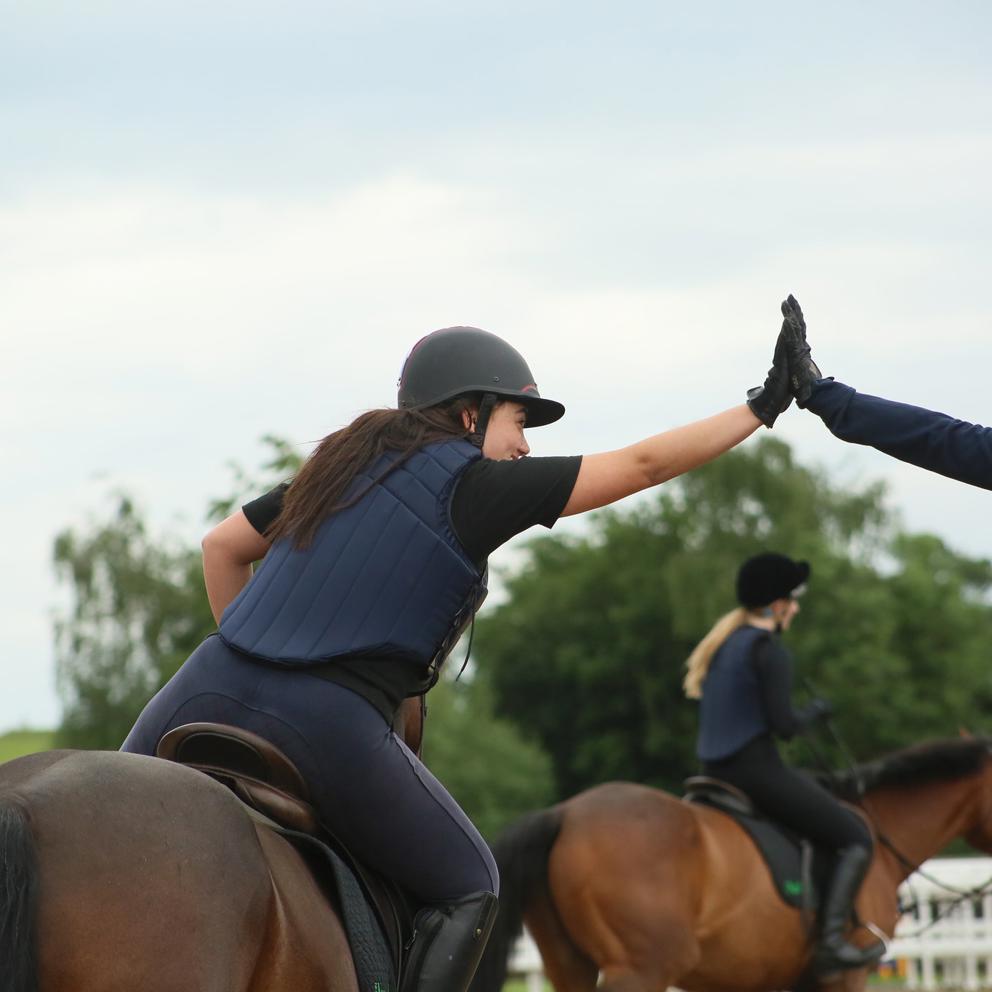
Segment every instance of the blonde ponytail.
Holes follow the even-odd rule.
[[[713,656],[730,634],[746,622],[749,613],[744,607],[738,607],[721,617],[693,650],[686,663],[687,672],[683,681],[683,686],[686,696],[691,699],[699,699],[702,694],[702,685],[711,663]]]

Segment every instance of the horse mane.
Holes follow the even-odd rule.
[[[931,782],[960,778],[978,772],[992,751],[992,740],[985,737],[966,737],[924,742],[894,752],[853,768],[832,773],[822,780],[823,784],[840,797],[846,799],[857,799],[863,786],[864,793],[878,789],[911,787]]]

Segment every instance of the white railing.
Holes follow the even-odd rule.
[[[902,903],[908,907],[915,903],[915,909],[901,917],[889,949],[889,957],[897,962],[910,989],[950,988],[972,990],[992,988],[992,893],[955,903],[956,894],[915,873],[903,886],[900,892]],[[969,857],[956,859],[934,859],[921,866],[925,874],[958,890],[970,889],[992,880],[992,858]]]
[[[914,873],[901,887],[900,898],[903,905],[916,908],[899,919],[895,937],[889,944],[888,960],[893,968],[905,977],[907,988],[917,990],[948,988],[969,990],[992,989],[992,893],[975,900],[965,900],[950,908],[957,895]],[[930,860],[921,867],[926,875],[960,890],[970,889],[992,879],[992,858],[970,857]],[[539,951],[526,930],[511,955],[509,971],[512,976],[525,978],[527,992],[543,992],[543,972]]]
[[[544,978],[542,961],[537,946],[526,929],[516,944],[508,963],[508,971],[511,976],[524,978],[526,992],[544,992]]]

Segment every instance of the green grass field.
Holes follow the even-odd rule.
[[[22,729],[8,732],[0,736],[0,762],[38,751],[50,749],[53,745],[54,731]]]

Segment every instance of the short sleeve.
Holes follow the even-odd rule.
[[[282,483],[263,495],[243,505],[242,509],[250,524],[259,534],[264,535],[281,512],[283,497],[289,483]]]
[[[517,534],[539,524],[549,528],[558,520],[570,497],[581,465],[581,456],[503,460],[481,459],[470,466],[458,481],[452,498],[451,519],[456,535],[473,561],[481,563],[498,547]]]

